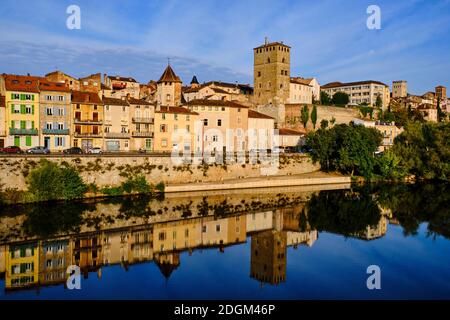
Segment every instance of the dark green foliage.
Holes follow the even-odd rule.
[[[28,184],[29,186],[28,191],[36,201],[61,200],[69,200],[83,197],[84,193],[87,191],[87,187],[80,176],[73,167],[67,166],[59,166],[55,163],[46,160],[42,160],[39,166],[31,171],[27,179]]]
[[[321,91],[320,94],[320,100],[322,105],[331,105],[331,97],[328,95],[329,94],[323,91]]]
[[[302,108],[301,115],[301,121],[304,127],[305,128],[306,128],[308,120],[309,120],[309,111],[307,106],[306,105]]]
[[[306,146],[311,149],[310,153],[313,161],[320,163],[323,170],[328,171],[339,171],[345,174],[358,174],[370,179],[373,173],[375,162],[374,154],[381,142],[382,138],[381,133],[373,128],[368,128],[358,125],[352,125],[339,124],[330,129],[320,129],[315,132],[308,134],[306,142]]]
[[[155,189],[159,191],[160,193],[164,193],[165,187],[165,186],[164,182],[162,182],[158,183],[155,187]]]
[[[335,93],[332,98],[332,104],[339,106],[344,106],[348,104],[349,102],[349,96],[348,94],[344,92],[339,91]]]
[[[316,128],[317,118],[317,107],[318,106],[314,105],[311,112],[311,121],[313,124],[314,129]]]
[[[147,182],[144,176],[138,176],[134,178],[130,178],[122,184],[122,186],[123,190],[127,193],[148,193],[152,191],[151,187]]]
[[[399,136],[395,140],[393,151],[397,157],[401,158],[401,164],[406,168],[407,172],[414,175],[419,179],[425,179],[450,180],[450,123],[441,123],[435,124],[431,123],[409,122],[405,127],[405,131]]]
[[[383,104],[381,96],[378,94],[376,99],[375,106],[378,108],[382,108]]]

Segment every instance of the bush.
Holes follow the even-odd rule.
[[[77,198],[81,198],[87,190],[87,187],[73,167],[60,167],[55,163],[47,160],[42,160],[38,167],[32,170],[27,178],[27,182],[29,186],[28,191],[36,201],[61,200],[71,200]]]
[[[164,193],[165,187],[165,186],[164,182],[161,182],[159,183],[154,187],[161,193]]]
[[[152,191],[152,188],[150,184],[148,184],[144,176],[138,176],[134,178],[129,178],[126,182],[122,183],[122,187],[125,192],[130,193],[134,193],[132,192],[139,193],[148,193]]]

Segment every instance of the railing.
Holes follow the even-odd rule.
[[[69,129],[50,129],[44,128],[43,130],[42,128],[42,133],[45,134],[65,135],[68,135],[69,133]]]
[[[130,133],[121,133],[109,132],[105,132],[105,138],[112,138],[123,139],[130,138]]]
[[[79,124],[102,124],[102,120],[100,120],[98,119],[94,121],[93,119],[79,119],[75,118],[74,121],[74,123]]]
[[[144,117],[133,117],[132,120],[135,123],[144,123],[153,124],[154,122],[154,118]]]
[[[9,130],[9,134],[12,135],[38,135],[38,130],[36,129],[24,129],[10,128]]]
[[[132,134],[133,137],[147,137],[151,138],[155,135],[154,134],[153,132],[139,132],[133,131]]]
[[[101,138],[102,136],[102,134],[100,133],[81,133],[75,132],[74,135],[74,137],[81,138]]]

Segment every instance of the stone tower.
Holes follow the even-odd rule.
[[[254,100],[257,105],[275,104],[273,105],[283,104],[287,102],[289,98],[290,70],[290,47],[280,42],[275,42],[269,43],[266,38],[264,45],[254,48]]]
[[[160,78],[157,83],[157,103],[163,106],[177,106],[181,104],[181,89],[182,83],[181,79],[177,76],[169,64]]]
[[[406,97],[407,95],[407,81],[403,80],[399,80],[397,81],[393,81],[392,88],[392,96],[393,98]]]

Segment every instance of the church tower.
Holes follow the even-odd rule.
[[[181,104],[181,89],[182,83],[181,79],[177,76],[169,64],[161,76],[157,83],[157,103],[163,106],[177,106]]]
[[[287,102],[289,98],[290,72],[290,47],[280,42],[275,42],[269,43],[266,38],[264,45],[254,48],[254,100],[257,105],[261,105],[274,104],[274,105],[283,104]]]

